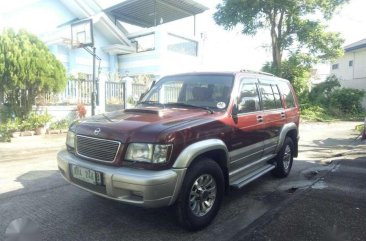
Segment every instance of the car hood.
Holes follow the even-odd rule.
[[[158,141],[159,134],[163,131],[172,128],[188,124],[195,121],[210,118],[216,115],[202,109],[168,108],[147,107],[141,108],[130,109],[107,113],[84,119],[70,128],[80,135],[92,136],[98,138],[102,138],[116,140],[123,142],[135,141],[154,142]]]

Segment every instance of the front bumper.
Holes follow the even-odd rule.
[[[57,154],[58,166],[60,171],[65,179],[71,183],[83,189],[101,196],[118,201],[145,207],[159,207],[172,205],[177,198],[186,170],[187,169],[174,169],[158,171],[135,169],[124,167],[109,166],[93,162],[87,161],[72,154],[66,150],[62,150]],[[70,164],[79,166],[103,173],[103,186],[98,186],[82,182],[73,178],[70,171]]]

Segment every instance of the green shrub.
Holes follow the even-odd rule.
[[[0,142],[10,142],[11,140],[11,130],[10,132],[9,128],[7,124],[0,124]]]
[[[329,115],[327,110],[324,108],[320,106],[313,106],[310,105],[306,106],[302,106],[301,111],[301,118],[306,120],[325,121],[330,121],[334,119],[333,117]]]
[[[69,125],[71,124],[69,120],[65,119],[63,119],[58,121],[50,123],[50,128],[51,130],[55,130],[68,129]]]
[[[362,112],[363,111],[361,103],[365,93],[361,90],[348,88],[343,88],[339,89],[336,89],[330,93],[329,99],[329,103],[331,107],[339,109],[342,112],[346,114],[358,114]]]
[[[40,127],[43,127],[52,120],[52,116],[50,115],[46,112],[47,113],[41,114],[31,113],[27,119],[23,121],[23,127],[27,128],[31,128],[28,130],[33,130]]]

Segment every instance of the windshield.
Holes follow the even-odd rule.
[[[140,103],[142,105],[151,105],[178,106],[190,108],[197,107],[216,110],[226,110],[229,103],[234,77],[231,75],[188,75],[186,76],[171,76],[163,78],[157,82],[157,83],[147,94]]]

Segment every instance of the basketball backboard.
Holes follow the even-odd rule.
[[[88,20],[84,20],[71,24],[71,47],[74,48],[79,48],[89,46],[93,46],[94,44],[93,31],[93,24],[92,19],[86,19]]]

